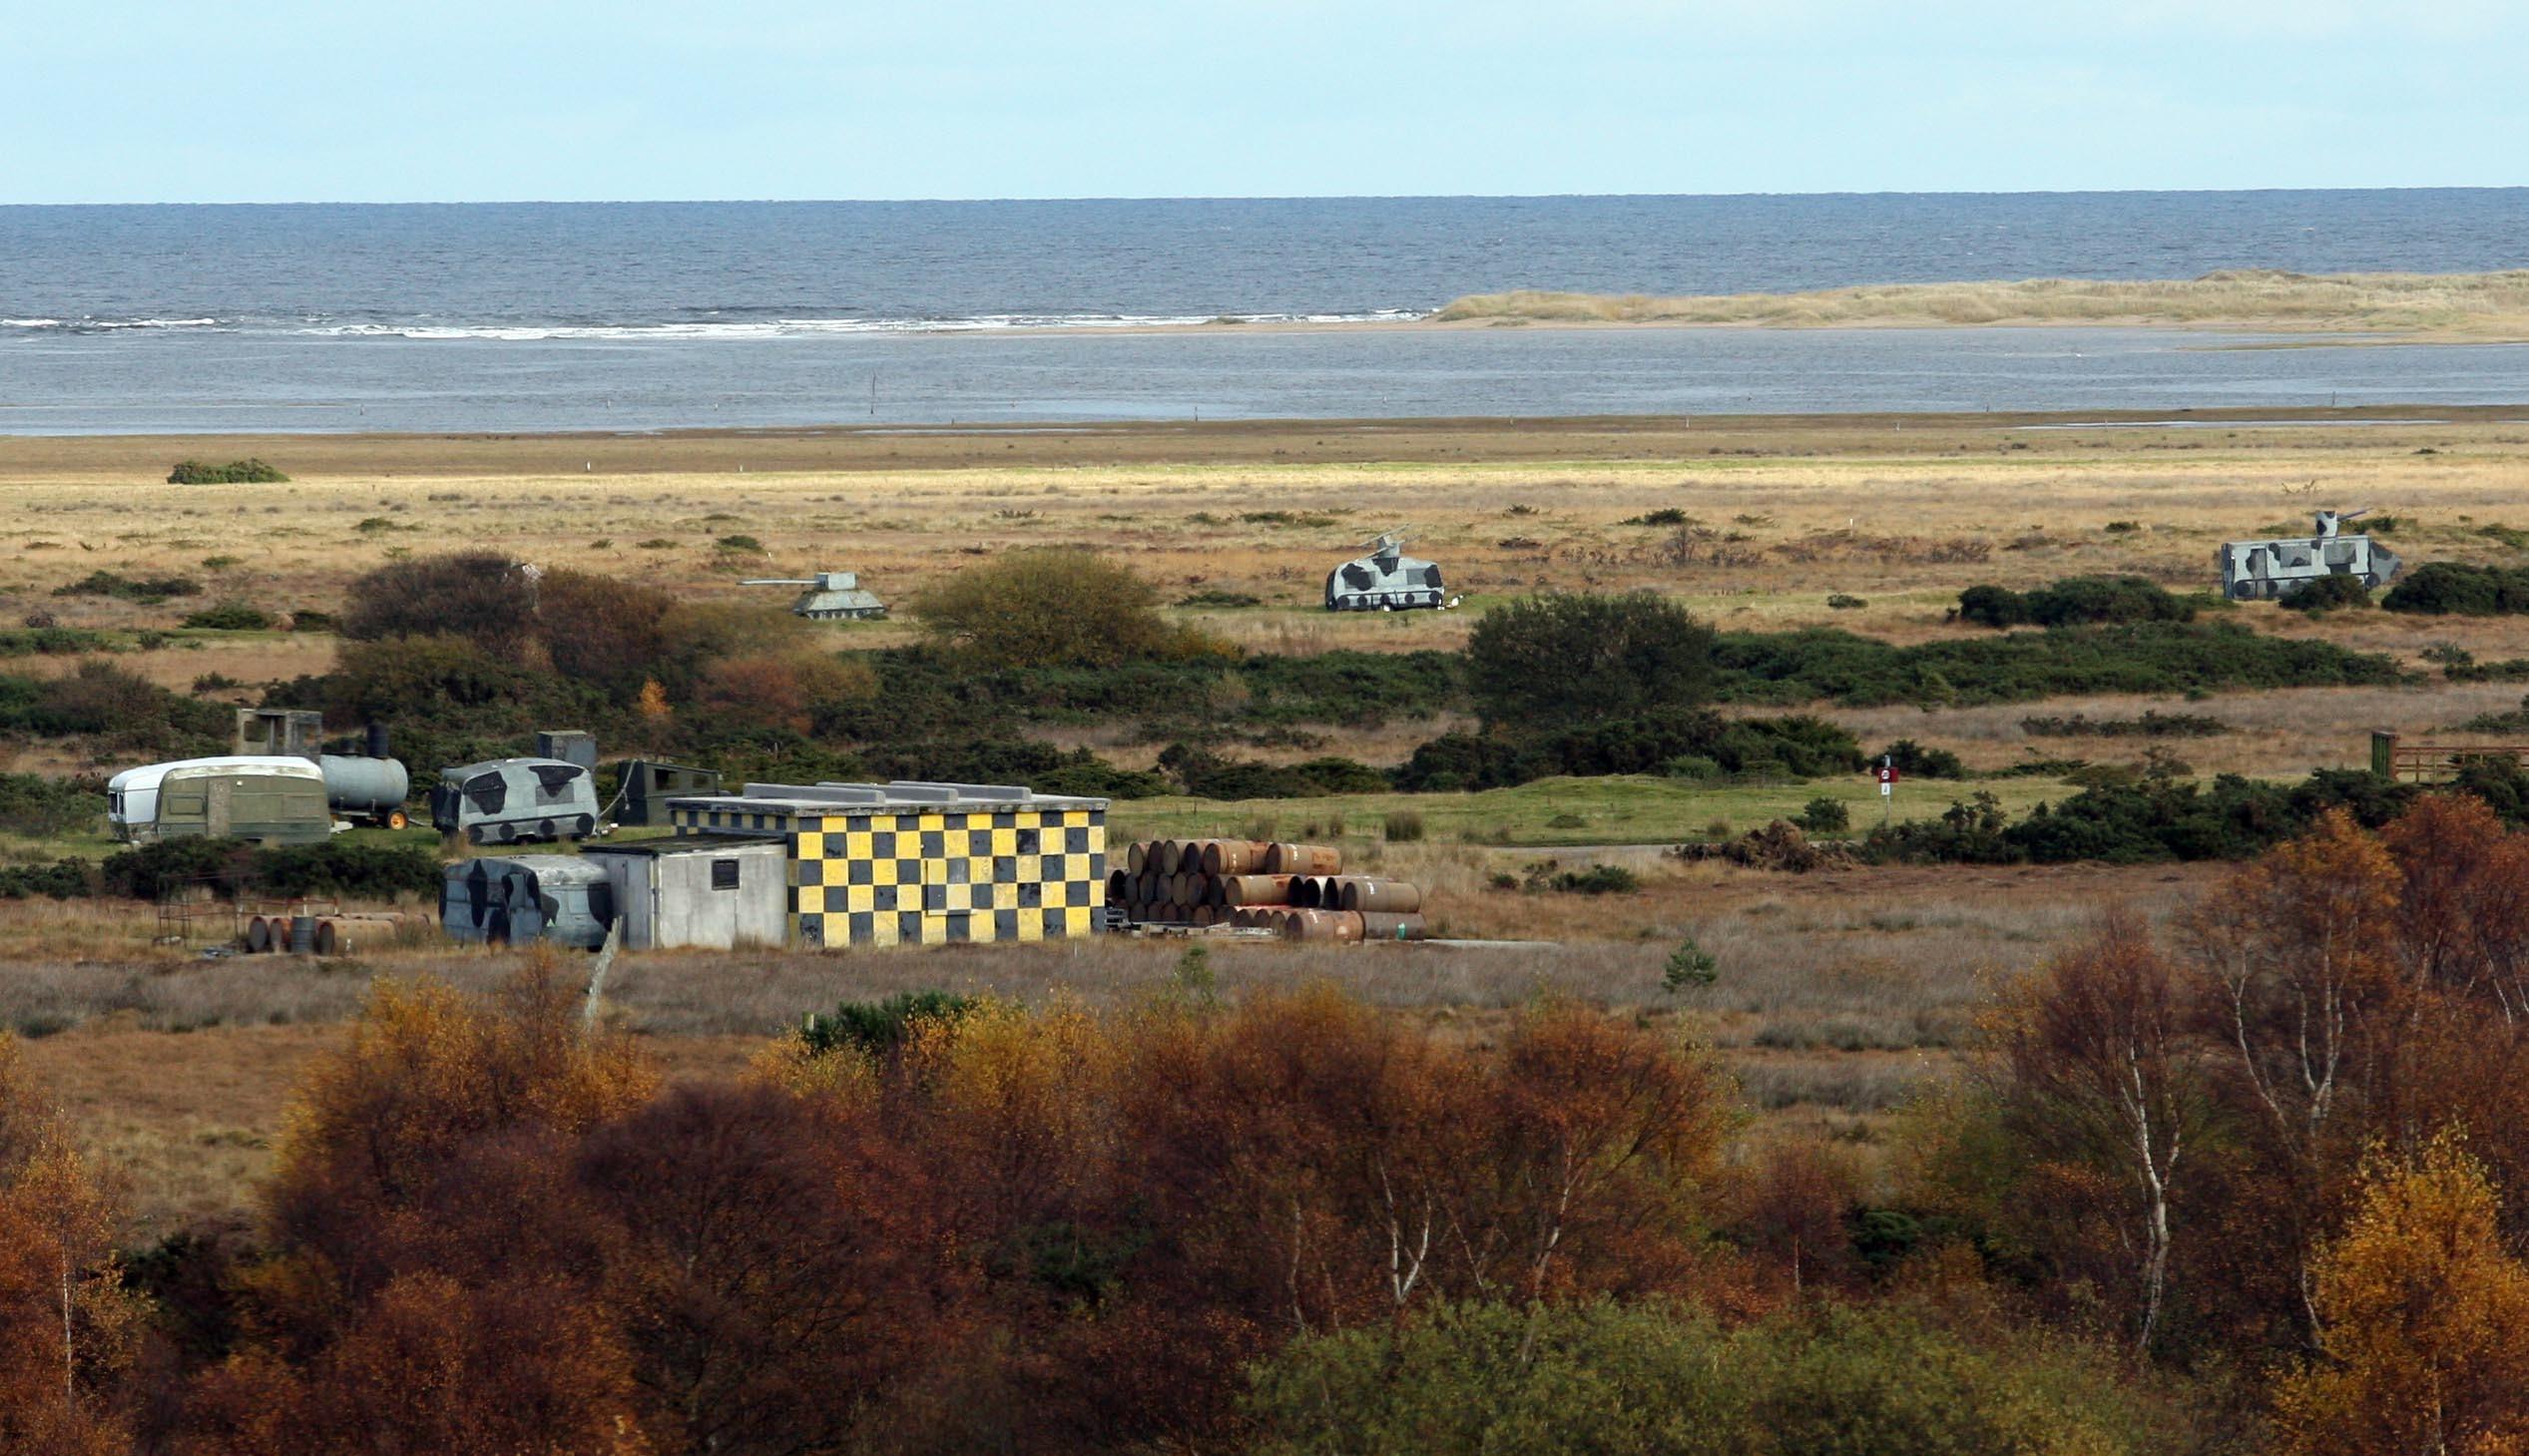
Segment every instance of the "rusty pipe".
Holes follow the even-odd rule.
[[[1341,855],[1339,850],[1331,847],[1290,843],[1278,843],[1270,846],[1264,868],[1266,873],[1289,873],[1307,875],[1333,875],[1341,870]]]
[[[1222,882],[1226,904],[1252,906],[1289,903],[1294,875],[1249,874],[1225,877]]]
[[[1342,908],[1358,912],[1413,913],[1423,909],[1421,888],[1409,882],[1361,877],[1342,880]]]
[[[1322,943],[1356,943],[1362,938],[1363,923],[1359,915],[1338,911],[1301,909],[1289,912],[1290,917],[1284,929],[1284,937],[1291,940]]]
[[[1416,913],[1395,913],[1364,911],[1357,914],[1364,941],[1418,941],[1427,938],[1427,930],[1423,915]]]

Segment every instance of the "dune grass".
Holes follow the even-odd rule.
[[[2185,280],[2105,280],[2054,278],[1877,285],[1796,292],[1665,297],[1528,290],[1462,296],[1432,315],[1438,321],[1638,322],[1753,325],[1773,327],[2022,324],[2152,324],[2430,334],[2474,338],[2529,338],[2529,269],[2460,274],[2364,273],[2314,275],[2268,269],[2231,269]]]

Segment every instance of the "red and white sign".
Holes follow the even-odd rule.
[[[1893,766],[1883,765],[1876,770],[1878,780],[1882,785],[1892,784],[1899,779],[1899,772]]]

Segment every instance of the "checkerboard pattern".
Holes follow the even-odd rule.
[[[791,943],[805,947],[1029,941],[1093,934],[1105,890],[1104,813],[1097,809],[894,811],[814,816],[679,809],[676,818],[680,831],[783,833],[789,848]]]

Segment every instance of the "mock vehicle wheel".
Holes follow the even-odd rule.
[[[543,819],[539,825],[539,836],[548,841],[554,841],[558,836],[556,821],[551,819]]]
[[[576,819],[573,834],[573,838],[586,838],[594,832],[595,824],[593,816],[583,814]]]
[[[517,838],[517,826],[510,823],[503,823],[498,826],[498,836],[503,843],[514,842]]]
[[[390,829],[399,830],[406,828],[409,823],[409,817],[403,809],[394,809],[387,814],[384,821],[384,826]]]
[[[477,825],[466,830],[466,838],[470,843],[479,846],[486,842],[486,832],[483,826]]]

